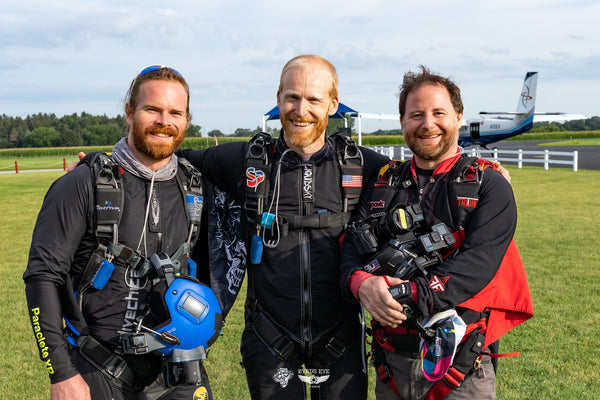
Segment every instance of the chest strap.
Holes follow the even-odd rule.
[[[285,217],[282,218],[284,225],[287,221],[288,229],[290,230],[310,228],[313,229],[319,229],[343,226],[347,224],[350,219],[350,213],[344,212],[346,213],[339,213],[335,214],[331,213],[321,213],[305,216],[294,215]]]

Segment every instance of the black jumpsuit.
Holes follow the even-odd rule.
[[[358,316],[358,303],[346,303],[341,296],[339,264],[344,225],[323,228],[290,229],[279,237],[268,237],[277,245],[271,248],[264,245],[261,264],[248,264],[248,287],[245,330],[242,339],[241,351],[252,398],[304,398],[306,385],[301,379],[312,375],[324,381],[317,383],[322,398],[366,399],[367,376],[362,373],[361,352],[362,340]],[[302,161],[296,153],[289,151],[285,153],[279,169],[279,185],[276,185],[279,161],[287,148],[281,137],[274,146],[270,174],[270,194],[265,201],[264,211],[275,213],[275,206],[280,217],[302,216],[323,213],[338,214],[342,212],[342,199],[340,171],[332,140],[327,140],[324,147],[307,161]],[[200,151],[185,152],[185,157],[216,185],[225,190],[238,190],[240,197],[247,178],[245,168],[248,143],[235,142]],[[277,357],[252,328],[258,310],[267,316],[277,327],[300,351],[299,358],[292,362]],[[318,360],[316,356],[323,352],[326,342],[342,330],[350,349],[333,366]],[[361,149],[364,159],[364,183],[373,179],[382,165],[390,159],[367,149]],[[256,231],[253,226],[248,226],[248,246],[250,255],[250,238]],[[302,363],[308,371],[302,371]]]

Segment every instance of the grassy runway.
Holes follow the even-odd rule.
[[[600,378],[600,362],[596,356],[600,345],[598,330],[600,326],[600,265],[600,172],[596,171],[552,169],[548,171],[535,167],[520,169],[509,167],[519,213],[519,220],[515,239],[527,270],[534,303],[534,318],[507,334],[501,341],[501,352],[521,351],[522,356],[500,359],[497,390],[499,399],[595,399]],[[60,172],[0,175],[0,290],[3,300],[0,304],[0,337],[5,349],[0,356],[0,398],[8,400],[35,399],[49,399],[47,374],[38,356],[28,319],[21,275],[26,266],[32,231],[44,194],[52,181],[64,173]],[[206,364],[215,398],[230,400],[249,398],[243,371],[240,366],[239,343],[243,323],[242,310],[243,301],[240,297],[229,316],[222,336],[212,348]],[[374,377],[371,371],[370,386],[370,399],[374,399],[373,390]]]

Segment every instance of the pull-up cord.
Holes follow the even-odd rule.
[[[153,171],[150,186],[146,209],[145,213],[144,222],[138,245],[136,249],[139,253],[142,242],[144,242],[144,257],[147,253],[146,230],[150,207],[152,200],[154,181],[155,175],[155,171]]]
[[[275,228],[271,229],[276,231],[276,240],[266,240],[264,232],[263,235],[263,244],[270,248],[275,248],[278,244],[280,240],[280,230],[278,218],[278,210],[280,191],[280,184],[281,166],[284,158],[287,153],[291,151],[291,149],[286,149],[282,154],[278,162],[274,186],[274,192],[267,213],[270,214],[275,202],[275,207],[274,220]]]

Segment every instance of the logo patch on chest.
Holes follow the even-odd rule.
[[[303,164],[303,183],[302,188],[303,186],[302,194],[304,202],[313,202],[313,168],[312,164]]]

